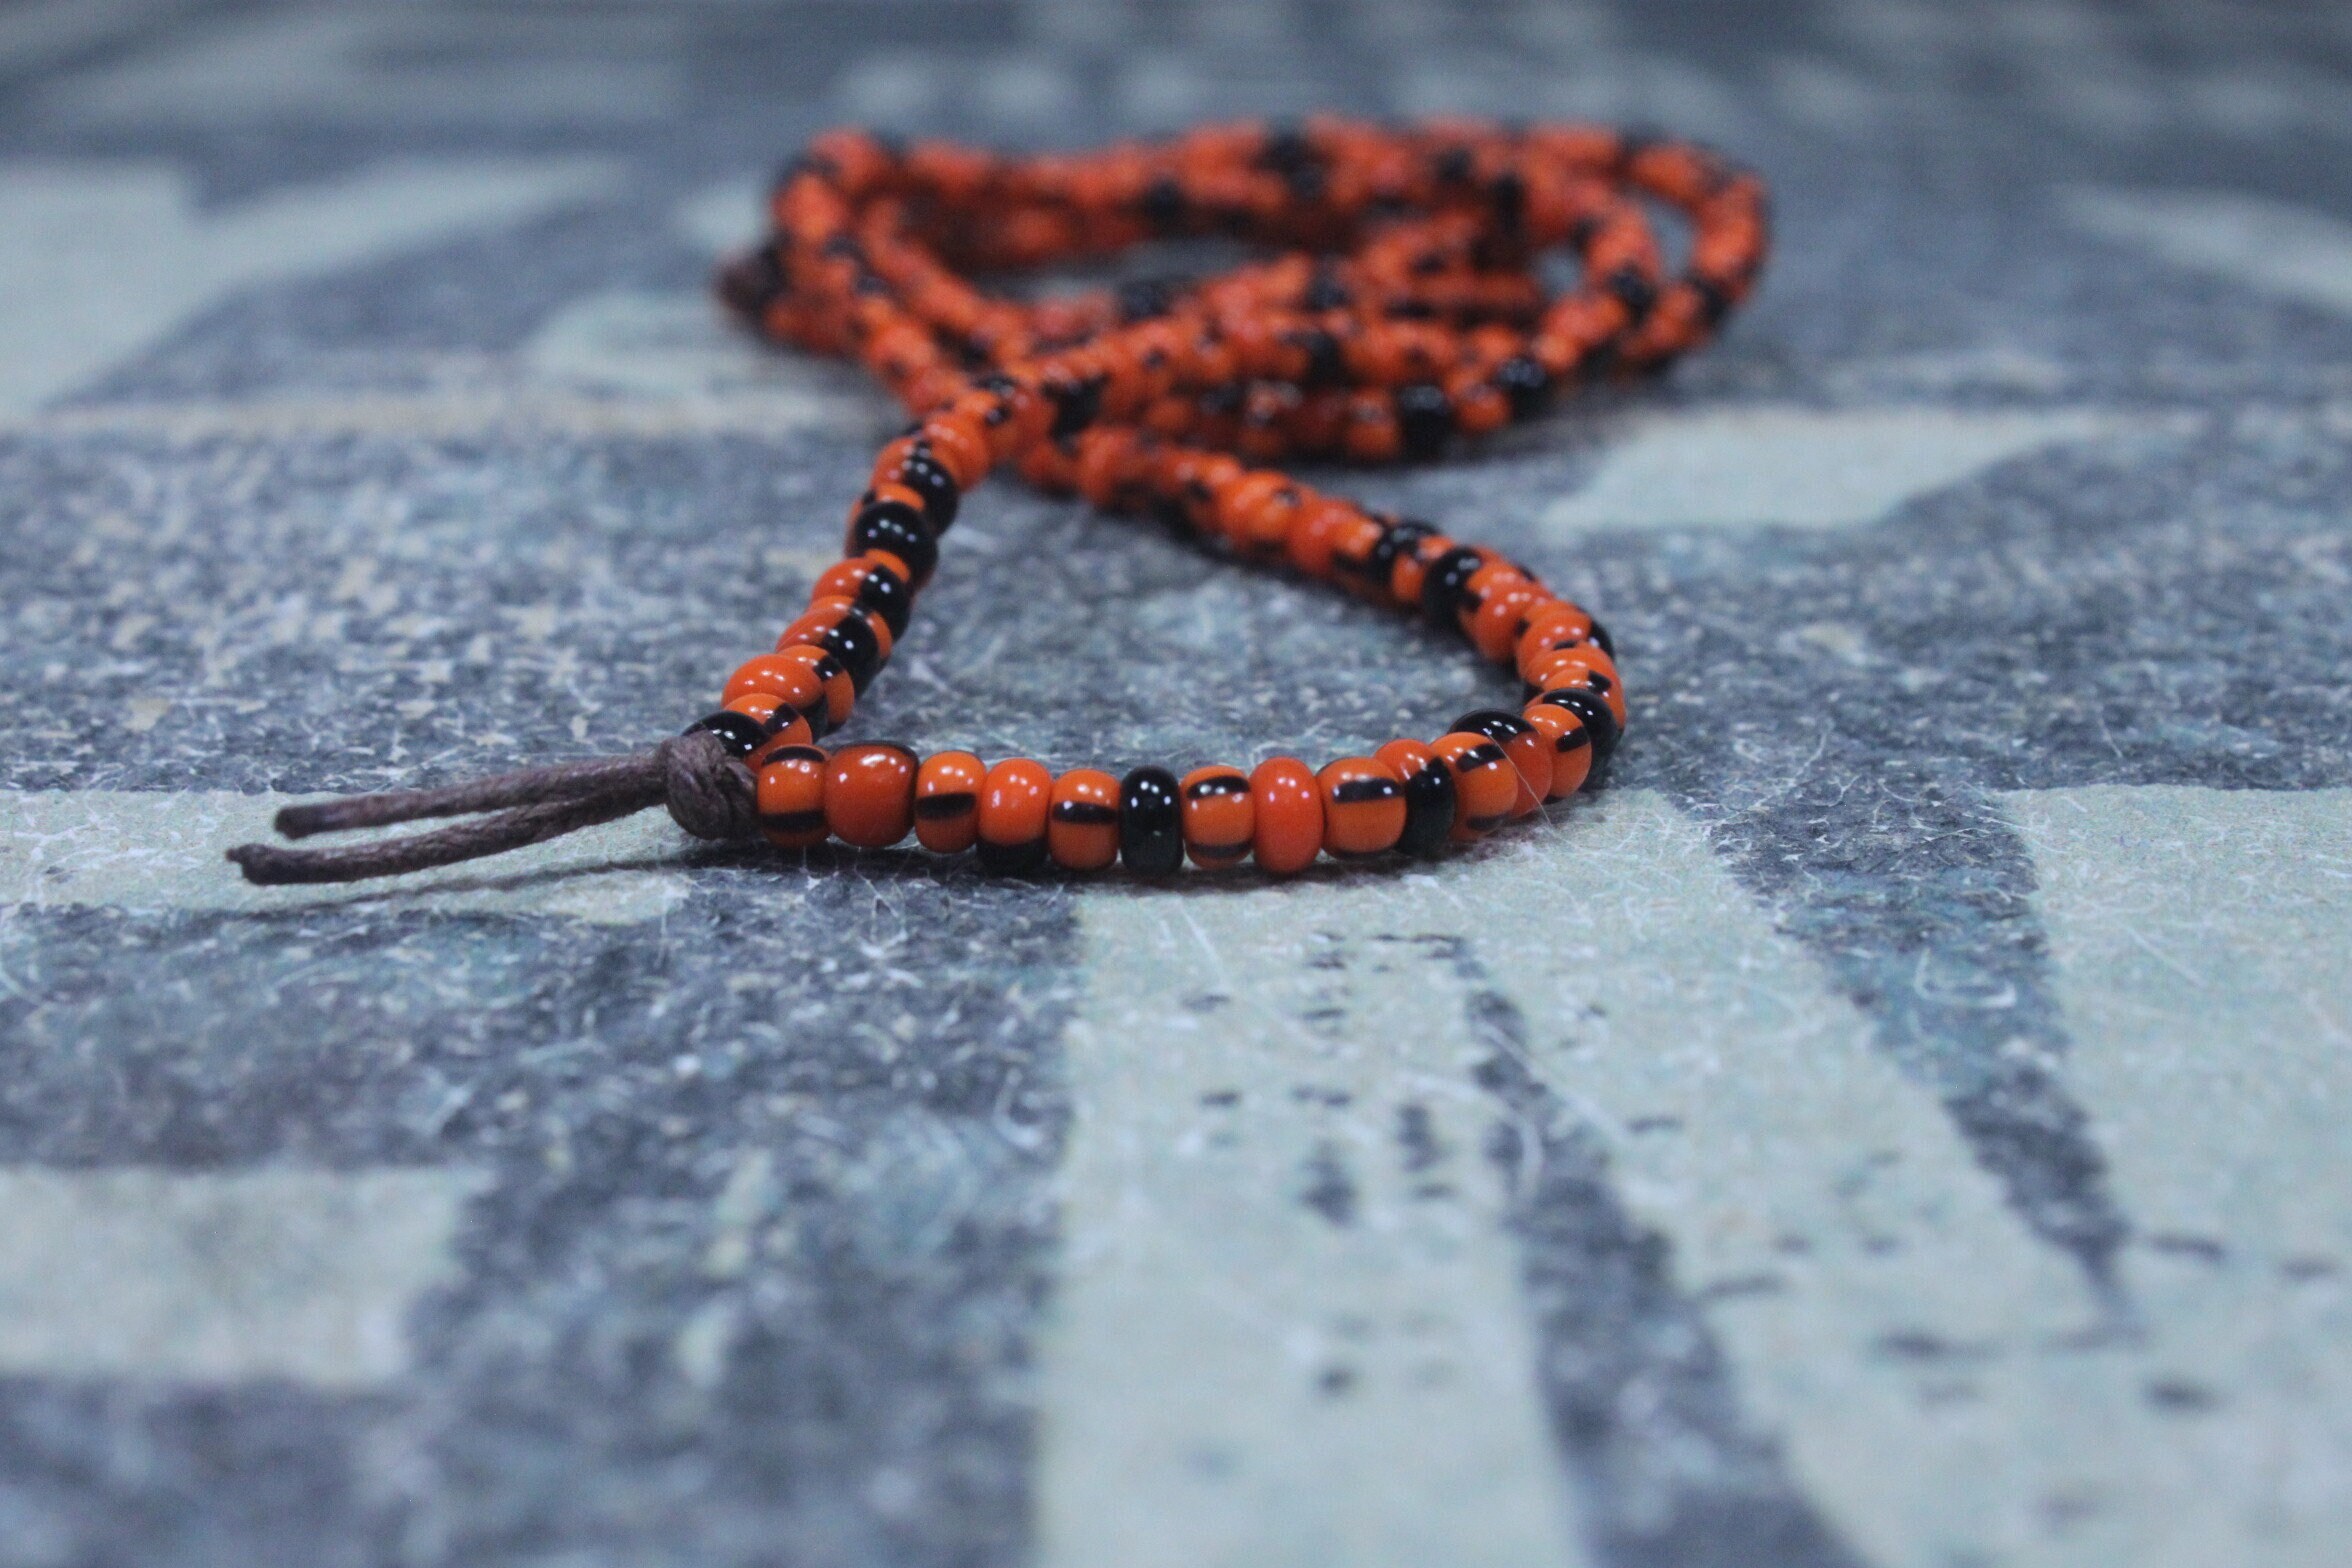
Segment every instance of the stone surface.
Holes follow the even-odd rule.
[[[1419,0],[985,0],[560,8],[49,0],[0,13],[0,1390],[0,1565],[628,1565],[1537,1562],[1605,1568],[2008,1568],[2332,1563],[2352,1522],[2352,1239],[2342,1201],[2352,637],[2351,31],[2323,8],[1864,1],[1686,8]],[[1781,248],[1726,340],[1660,382],[1605,389],[1441,465],[1328,480],[1520,555],[1609,621],[1641,714],[1607,791],[1427,873],[1325,871],[1295,885],[994,882],[911,851],[792,860],[692,844],[655,817],[402,892],[249,892],[216,857],[281,798],[615,751],[676,730],[797,605],[893,412],[851,372],[759,352],[701,303],[715,250],[753,230],[760,178],[808,132],[842,118],[1031,147],[1318,106],[1379,113],[1602,114],[1717,138],[1773,178]],[[974,496],[861,732],[1102,765],[1350,752],[1504,695],[1454,644],[1005,483]]]

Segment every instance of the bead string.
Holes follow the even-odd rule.
[[[1659,366],[1703,343],[1751,289],[1768,245],[1763,183],[1704,148],[1594,127],[1445,121],[1400,129],[1319,117],[1294,126],[1229,125],[1088,154],[1006,157],[936,140],[901,146],[855,128],[820,135],[777,181],[767,241],[721,271],[720,298],[770,340],[863,363],[917,419],[883,450],[849,515],[844,559],[816,579],[808,610],[725,683],[720,708],[656,752],[439,791],[374,796],[282,816],[288,834],[475,809],[495,798],[505,815],[404,842],[395,871],[490,852],[660,802],[706,837],[756,830],[777,846],[920,844],[1010,873],[1056,866],[1164,877],[1184,863],[1292,874],[1317,858],[1437,854],[1574,793],[1608,760],[1627,719],[1609,636],[1589,614],[1498,553],[1315,490],[1268,465],[1286,459],[1412,462],[1536,412],[1563,388]],[[967,492],[1003,466],[1042,490],[1160,519],[1183,535],[1452,627],[1526,683],[1521,707],[1466,713],[1433,742],[1401,739],[1315,770],[1298,760],[1114,774],[865,741],[820,748],[890,658]],[[983,292],[973,276],[1106,257],[1150,239],[1231,238],[1280,253],[1202,278],[1155,280],[1028,303]],[[335,880],[384,873],[384,850],[233,850],[254,880]],[[1688,232],[1680,267],[1670,271],[1648,203],[1679,212]],[[1576,286],[1548,294],[1538,262],[1563,248],[1581,264]]]

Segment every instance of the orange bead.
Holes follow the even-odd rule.
[[[1477,613],[1489,597],[1505,590],[1531,584],[1525,573],[1512,563],[1498,559],[1487,562],[1471,574],[1463,586],[1458,613],[1458,624],[1465,635],[1473,635]]]
[[[1360,515],[1355,507],[1346,502],[1326,497],[1311,501],[1303,507],[1287,540],[1285,553],[1291,565],[1309,578],[1326,579],[1332,575],[1334,551],[1341,531]]]
[[[939,415],[926,420],[919,433],[920,437],[947,468],[960,491],[969,491],[987,476],[990,465],[990,456],[985,436],[976,424],[956,416]]]
[[[1271,874],[1288,875],[1311,865],[1320,850],[1323,836],[1323,806],[1315,774],[1302,762],[1292,758],[1275,758],[1259,764],[1250,777],[1253,814],[1253,848],[1260,867]]]
[[[1118,856],[1120,840],[1120,782],[1114,775],[1097,769],[1081,768],[1065,772],[1053,783],[1047,829],[1048,852],[1055,863],[1067,869],[1085,871],[1100,870],[1112,864]]]
[[[1053,776],[1042,764],[1029,759],[1009,759],[989,768],[981,791],[978,824],[978,848],[981,866],[993,872],[1033,871],[1044,864]]]
[[[1483,735],[1453,731],[1439,738],[1431,748],[1452,770],[1455,784],[1455,823],[1451,838],[1456,843],[1480,839],[1511,820],[1521,789],[1521,777],[1502,745]]]
[[[1626,703],[1614,661],[1596,646],[1585,646],[1547,655],[1528,674],[1529,684],[1539,691],[1562,689],[1586,689],[1602,697],[1622,728],[1626,718]]]
[[[765,726],[779,709],[787,706],[776,694],[764,691],[750,691],[731,698],[723,703],[724,710],[744,715]]]
[[[971,847],[977,840],[979,799],[987,770],[981,759],[968,751],[947,751],[925,758],[917,771],[913,812],[916,837],[925,848],[940,853],[957,853]]]
[[[823,842],[827,835],[825,788],[828,759],[822,750],[806,745],[786,747],[770,755],[757,771],[756,804],[761,831],[771,843],[783,848],[804,849]]]
[[[1531,662],[1551,653],[1592,644],[1595,624],[1591,617],[1579,607],[1557,599],[1547,599],[1531,605],[1516,640],[1515,653],[1521,675],[1526,676]]]
[[[1250,779],[1237,769],[1225,766],[1204,766],[1185,774],[1179,785],[1183,834],[1189,856],[1203,869],[1221,869],[1236,865],[1251,853],[1254,833],[1254,810]]]
[[[1323,850],[1338,858],[1362,858],[1384,852],[1396,846],[1405,827],[1406,805],[1401,778],[1389,764],[1369,756],[1337,759],[1321,770],[1317,779],[1323,814]]]
[[[858,743],[834,750],[824,778],[824,811],[826,823],[835,836],[856,847],[879,848],[895,844],[905,837],[913,824],[914,782],[919,760],[911,749],[894,743]]]
[[[722,705],[732,705],[735,700],[746,695],[763,693],[798,707],[804,697],[813,698],[819,692],[801,661],[786,659],[776,654],[762,654],[744,662],[731,676],[723,690]]]
[[[1522,717],[1550,743],[1553,751],[1551,780],[1547,798],[1556,801],[1572,794],[1587,781],[1593,758],[1592,738],[1578,715],[1554,703],[1531,702],[1522,709]]]
[[[1533,582],[1504,583],[1484,595],[1477,610],[1470,616],[1467,629],[1470,640],[1481,656],[1493,662],[1512,663],[1518,628],[1525,607],[1541,596],[1541,591]]]

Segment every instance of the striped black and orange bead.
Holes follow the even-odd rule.
[[[981,792],[978,825],[978,854],[983,867],[994,872],[1015,873],[1035,871],[1046,863],[1052,775],[1042,764],[1028,759],[1007,759],[988,769]]]
[[[1182,828],[1186,849],[1195,864],[1205,869],[1223,869],[1237,865],[1250,856],[1255,822],[1249,778],[1237,769],[1226,766],[1203,766],[1184,775],[1179,784],[1182,807]]]
[[[860,608],[847,597],[830,596],[813,601],[808,611],[790,625],[782,635],[783,646],[803,645],[817,648],[833,655],[847,672],[855,691],[861,694],[886,659],[892,640],[887,627],[878,615]]]
[[[905,633],[912,610],[912,591],[903,562],[883,550],[873,550],[837,563],[818,578],[811,591],[812,604],[829,597],[844,597],[860,609],[879,617],[893,639]]]
[[[1120,780],[1100,769],[1080,768],[1061,773],[1052,786],[1047,832],[1048,851],[1054,863],[1066,869],[1088,871],[1104,869],[1118,860],[1121,844]]]
[[[967,751],[947,751],[924,758],[917,771],[913,813],[915,834],[922,847],[937,853],[954,854],[971,848],[978,839],[979,802],[987,770],[980,758]]]
[[[1451,768],[1430,746],[1415,740],[1397,739],[1378,747],[1375,756],[1394,770],[1402,782],[1406,813],[1397,847],[1408,854],[1425,857],[1438,855],[1449,841],[1454,824],[1456,793]]]
[[[1551,781],[1547,799],[1556,801],[1572,795],[1588,780],[1593,761],[1591,735],[1582,718],[1561,705],[1533,701],[1523,708],[1521,716],[1550,742],[1553,750]]]
[[[1452,774],[1455,791],[1455,814],[1449,838],[1458,843],[1483,838],[1513,818],[1522,786],[1520,776],[1501,744],[1481,733],[1451,732],[1434,741],[1432,749]]]
[[[804,849],[825,841],[828,829],[825,807],[826,754],[814,746],[785,747],[767,758],[756,777],[756,805],[761,831],[770,843],[788,849]]]
[[[1391,765],[1375,757],[1352,757],[1334,761],[1322,769],[1317,777],[1323,816],[1323,849],[1336,858],[1365,858],[1395,848],[1403,835],[1407,814],[1402,780]]]
[[[1513,809],[1514,816],[1528,815],[1549,797],[1552,770],[1550,742],[1520,714],[1498,709],[1481,709],[1458,717],[1449,728],[1453,731],[1484,734],[1502,746],[1519,779],[1519,790]]]

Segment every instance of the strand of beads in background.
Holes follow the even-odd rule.
[[[1699,147],[1585,127],[1434,123],[1403,130],[1318,118],[1295,127],[1231,126],[1083,155],[1004,157],[936,141],[901,147],[855,129],[820,136],[777,184],[769,240],[721,274],[721,297],[771,339],[860,361],[916,415],[850,509],[844,560],[817,579],[808,610],[725,684],[722,710],[699,722],[754,771],[761,830],[779,846],[920,844],[1001,870],[1125,866],[1145,876],[1242,862],[1286,874],[1328,855],[1434,854],[1575,792],[1607,758],[1626,722],[1623,687],[1603,628],[1521,566],[1418,521],[1370,512],[1262,465],[1286,459],[1420,460],[1539,410],[1562,387],[1660,365],[1702,343],[1751,288],[1767,247],[1762,183]],[[1522,706],[1468,713],[1429,744],[1404,738],[1317,770],[1285,757],[1255,768],[1071,770],[872,742],[821,748],[892,654],[964,496],[1000,465],[1042,489],[1161,519],[1246,561],[1283,566],[1452,628],[1527,683]],[[1026,302],[983,293],[973,276],[1105,257],[1149,239],[1215,236],[1283,251],[1216,275]],[[1670,271],[1647,202],[1678,210],[1689,229],[1680,267]],[[1539,262],[1563,249],[1579,263],[1574,286],[1548,292]]]

